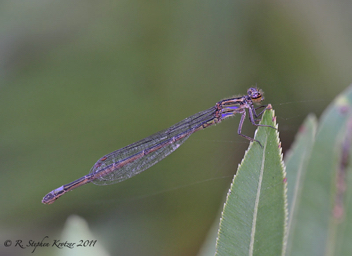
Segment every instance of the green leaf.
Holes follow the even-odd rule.
[[[317,126],[317,118],[313,115],[309,115],[301,126],[290,151],[285,155],[286,174],[288,185],[287,184],[288,189],[287,193],[288,203],[289,216],[293,215],[292,214],[292,210],[297,202],[296,200],[298,196],[299,198],[300,189],[299,185],[303,179],[304,180],[307,168],[307,165],[311,155],[311,151],[314,143]],[[287,228],[289,228],[292,223],[290,221]]]
[[[349,115],[345,136],[340,149],[341,153],[339,161],[339,167],[337,173],[337,178],[333,214],[331,222],[330,220],[329,239],[329,249],[328,253],[331,255],[351,255],[352,251],[352,175],[352,162],[351,164],[352,154],[351,146],[352,138],[352,119]]]
[[[259,127],[254,138],[262,143],[263,148],[256,142],[252,143],[247,151],[243,160],[239,167],[228,194],[222,215],[217,242],[216,255],[282,255],[284,248],[284,237],[287,217],[286,186],[285,172],[282,157],[281,149],[277,130],[267,127]],[[273,110],[266,110],[262,119],[261,124],[277,127]]]
[[[100,241],[96,239],[90,230],[87,223],[84,219],[76,215],[72,215],[68,217],[61,235],[61,239],[58,243],[67,243],[61,249],[57,248],[58,253],[57,255],[65,256],[84,255],[95,255],[108,256],[109,254],[104,248]]]
[[[293,164],[287,164],[287,173],[298,176],[300,175],[291,173],[304,173],[299,179],[293,179],[294,185],[288,187],[291,190],[293,186],[295,191],[288,191],[288,195],[295,194],[293,198],[294,204],[291,204],[287,248],[287,255],[350,255],[352,250],[351,242],[352,240],[351,227],[352,215],[352,187],[351,170],[351,166],[348,160],[351,154],[352,120],[352,86],[345,90],[327,109],[322,115],[316,135],[313,141],[311,153],[306,155],[307,160],[307,164],[303,164],[303,170]],[[301,152],[295,152],[292,154],[298,154]],[[294,150],[303,150],[297,148]]]

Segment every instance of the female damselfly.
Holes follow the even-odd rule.
[[[92,168],[89,174],[84,176],[79,179],[58,188],[45,195],[42,201],[45,204],[50,204],[67,192],[90,182],[97,185],[107,185],[123,181],[144,171],[164,158],[174,151],[195,132],[221,122],[223,120],[236,114],[241,114],[241,117],[237,132],[241,136],[251,141],[257,141],[261,147],[260,142],[248,136],[241,133],[244,120],[245,120],[247,108],[250,122],[254,125],[275,128],[271,126],[256,124],[257,118],[263,114],[264,110],[257,114],[256,109],[266,107],[265,105],[254,109],[254,103],[259,103],[264,99],[262,91],[255,88],[249,88],[246,96],[238,97],[221,100],[212,107],[189,117],[165,130],[159,132],[146,138],[104,156],[98,160]]]

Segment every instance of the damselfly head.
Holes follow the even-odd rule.
[[[252,101],[252,102],[257,103],[261,102],[263,99],[264,101],[263,92],[261,89],[255,88],[249,88],[247,91],[248,96],[249,96]]]

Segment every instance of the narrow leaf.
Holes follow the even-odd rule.
[[[328,255],[334,255],[338,256],[351,255],[352,251],[352,175],[352,134],[352,118],[349,116],[346,133],[340,148],[340,156],[336,180],[336,189],[333,210],[333,215],[330,222],[330,234],[328,239],[330,244],[329,248]]]
[[[309,115],[306,119],[301,127],[300,127],[294,143],[291,150],[286,154],[285,159],[286,171],[287,179],[287,183],[288,191],[287,189],[288,207],[289,215],[288,230],[290,230],[291,225],[296,225],[291,221],[296,218],[292,218],[293,212],[294,207],[297,202],[297,198],[301,198],[301,189],[300,185],[304,179],[306,173],[308,160],[310,159],[312,147],[315,139],[315,135],[317,127],[317,118],[313,115]]]
[[[64,243],[66,242],[65,246],[58,250],[59,254],[56,255],[66,256],[83,255],[89,256],[92,255],[108,256],[110,255],[105,249],[101,243],[101,241],[96,239],[89,228],[87,222],[82,218],[76,215],[72,215],[68,217],[61,235],[61,239],[56,243],[58,244],[59,242]]]
[[[352,87],[350,87],[333,102],[322,115],[311,152],[306,167],[304,177],[296,181],[295,187],[297,187],[299,192],[297,195],[295,205],[291,204],[293,208],[289,223],[291,223],[288,236],[287,255],[338,255],[334,253],[341,244],[338,238],[339,223],[344,221],[342,217],[338,217],[334,211],[340,207],[345,210],[347,205],[339,202],[339,192],[343,197],[347,194],[338,183],[338,178],[341,171],[341,164],[343,161],[343,144],[349,131],[348,126],[348,120],[352,118]],[[299,172],[299,170],[293,170],[289,164],[288,172],[295,171]],[[348,164],[343,168],[345,173],[348,168]]]
[[[237,174],[233,181],[225,203],[220,225],[217,243],[216,255],[282,255],[284,248],[284,237],[286,226],[287,212],[285,172],[282,157],[281,149],[277,130],[267,127],[259,127],[254,138],[259,141],[263,147],[256,142],[251,143],[238,169]],[[273,110],[266,110],[262,119],[261,124],[277,127]]]

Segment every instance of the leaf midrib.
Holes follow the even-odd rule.
[[[262,160],[260,173],[259,180],[258,184],[256,197],[253,215],[252,229],[251,236],[250,244],[249,249],[249,255],[253,255],[255,237],[256,227],[257,218],[258,212],[258,208],[261,191],[261,187],[262,183],[264,170],[265,156],[266,149],[267,143],[267,137],[266,135],[262,156]]]

